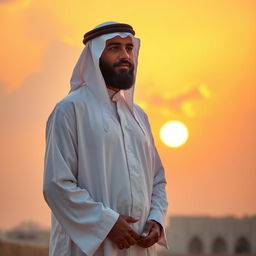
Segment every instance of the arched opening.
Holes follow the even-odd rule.
[[[226,243],[224,239],[220,237],[218,237],[213,241],[212,248],[212,252],[215,254],[220,254],[227,253],[227,247]]]
[[[202,253],[203,253],[203,244],[201,240],[202,239],[197,238],[199,237],[195,237],[191,239],[189,243],[188,249],[189,253],[197,254]]]
[[[235,252],[236,254],[249,253],[251,252],[250,244],[248,240],[244,237],[241,237],[236,241],[235,246]]]

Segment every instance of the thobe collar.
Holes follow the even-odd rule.
[[[135,119],[135,120],[138,124],[142,130],[143,133],[146,134],[145,130],[142,125],[135,116],[133,112],[130,108],[126,101],[124,99],[123,92],[122,90],[116,91],[115,91],[111,89],[107,88],[107,92],[111,100],[111,101],[116,103],[122,101],[123,101],[127,108],[130,112],[131,114]],[[117,107],[117,104],[114,105]]]
[[[111,100],[111,101],[115,102],[121,99],[122,97],[123,99],[122,93],[121,95],[121,90],[117,91],[115,91],[111,89],[107,88],[107,91],[109,96]]]

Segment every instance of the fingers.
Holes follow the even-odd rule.
[[[130,246],[136,244],[137,242],[138,241],[131,236],[126,236],[126,238],[125,236],[126,240]]]
[[[159,237],[159,232],[158,231],[154,229],[155,230],[151,230],[153,231],[145,238],[145,241],[150,243],[151,241],[154,242],[154,243],[158,241]]]
[[[132,245],[136,244],[139,239],[141,239],[141,236],[133,229],[129,223],[133,223],[138,221],[137,219],[133,218],[134,217],[120,215],[118,219],[112,228],[108,235],[108,238],[120,249],[124,249],[128,248]]]
[[[131,228],[129,231],[129,235],[130,234],[132,238],[136,240],[136,242],[140,240],[142,238],[140,234],[139,234]]]
[[[132,236],[128,234],[128,235],[125,236],[124,239],[118,241],[117,244],[118,248],[121,249],[126,249],[133,245],[137,243],[137,239],[136,241]]]
[[[141,240],[137,243],[138,245],[144,248],[147,248],[151,246],[157,242],[158,242],[159,238],[158,232],[156,231],[152,231],[147,237]]]
[[[160,226],[157,222],[150,220],[146,222],[142,235],[138,234],[129,224],[130,223],[134,223],[138,221],[138,219],[132,218],[134,217],[128,216],[120,215],[120,221],[121,225],[121,229],[117,228],[117,230],[115,230],[114,235],[109,236],[112,241],[117,245],[119,249],[124,249],[128,248],[133,245],[136,244],[144,248],[147,248],[158,242],[160,235],[161,231]]]
[[[130,247],[129,243],[125,240],[122,240],[118,242],[117,245],[117,246],[120,250],[125,249]]]
[[[142,234],[143,237],[147,237],[149,234],[153,226],[153,223],[149,221],[148,221],[145,226],[144,230]]]
[[[158,224],[154,222],[150,221],[148,221],[145,226],[145,228],[142,235],[142,239],[137,243],[138,245],[144,248],[150,247],[151,246],[157,242],[158,242],[160,235]]]
[[[140,239],[141,239],[141,235],[136,232],[135,230],[130,227],[129,229],[129,233],[132,237],[133,238],[137,241]],[[138,221],[140,219],[136,219],[130,216],[127,216],[121,215],[122,218],[125,219],[126,222],[129,223],[134,223]]]

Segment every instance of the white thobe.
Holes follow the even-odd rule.
[[[50,256],[151,256],[155,255],[155,245],[146,249],[135,245],[127,249],[121,250],[106,237],[112,228],[120,214],[131,216],[140,220],[132,225],[137,232],[142,233],[144,227],[147,220],[152,219],[164,226],[164,219],[167,207],[165,188],[166,182],[163,168],[155,147],[146,114],[135,104],[134,111],[137,117],[137,122],[119,92],[112,97],[112,108],[104,108],[99,100],[86,85],[71,93],[58,103],[47,121],[44,187],[44,195],[47,202],[52,211],[52,224],[50,244]],[[163,231],[159,244],[166,245],[165,235]]]

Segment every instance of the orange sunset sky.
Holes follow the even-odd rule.
[[[103,21],[117,21],[131,24],[141,40],[138,74],[136,82],[136,102],[141,105],[148,114],[157,147],[166,170],[169,214],[222,216],[227,215],[243,216],[256,214],[256,165],[255,161],[256,129],[256,82],[255,70],[256,64],[256,4],[255,0],[143,0],[139,1],[95,0],[54,1],[46,0],[0,0],[1,47],[0,90],[1,150],[0,187],[1,208],[0,215],[0,229],[8,229],[24,221],[32,220],[46,227],[50,226],[50,214],[42,195],[43,162],[45,142],[44,137],[45,123],[50,112],[56,103],[68,93],[71,73],[83,47],[82,40],[84,33]],[[190,136],[186,144],[178,148],[169,148],[160,141],[159,132],[163,124],[171,120],[181,120],[189,129]]]

